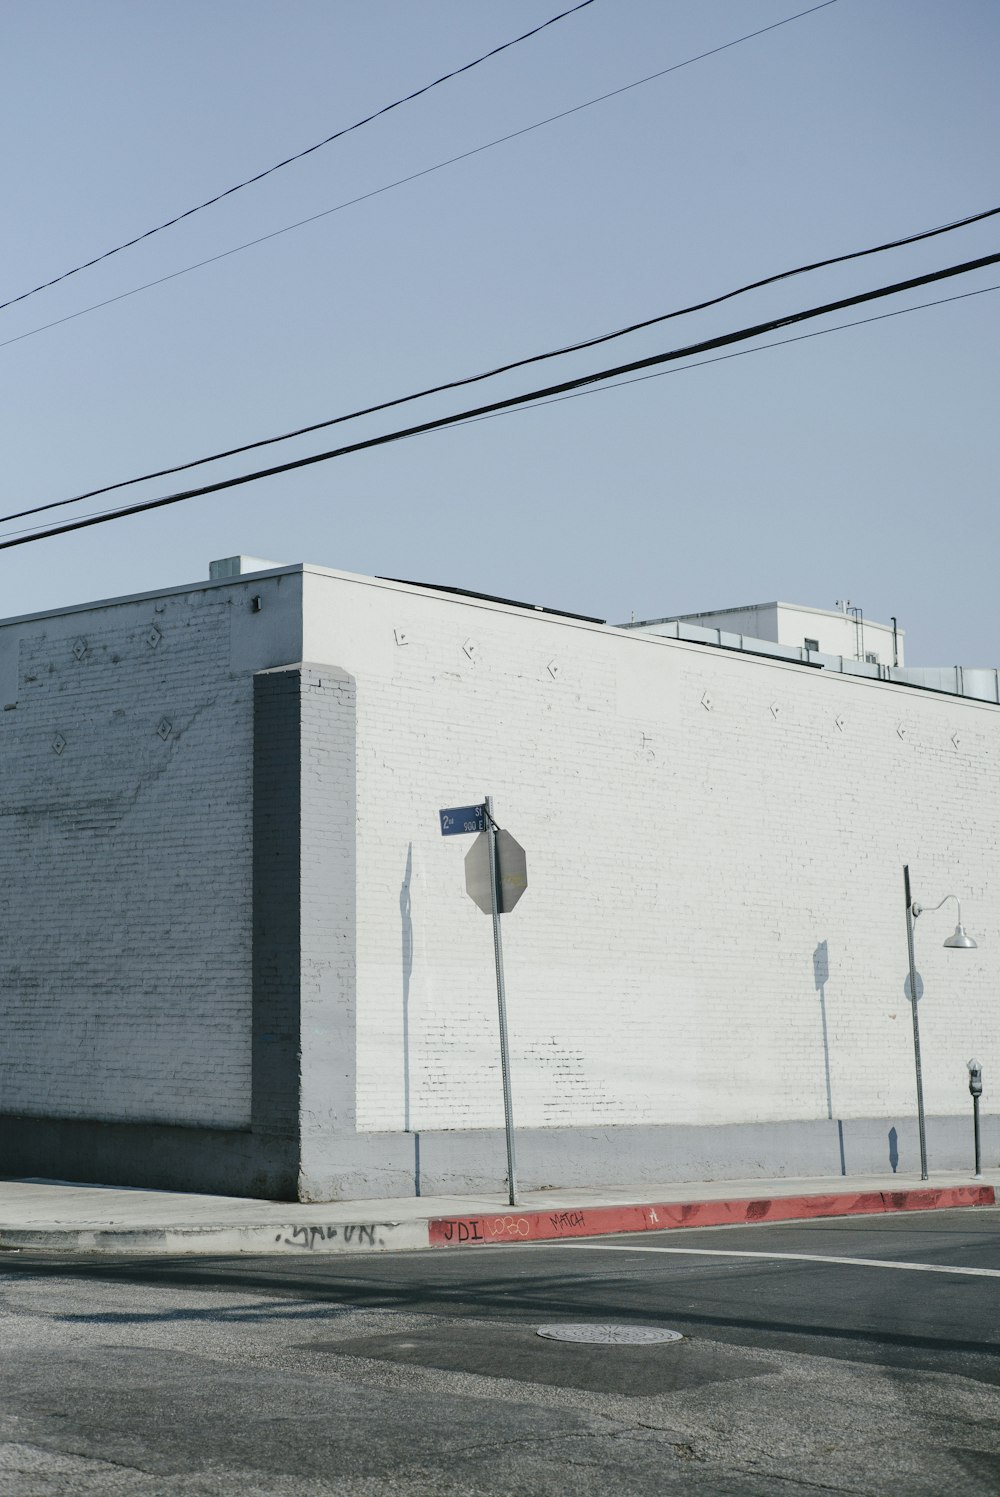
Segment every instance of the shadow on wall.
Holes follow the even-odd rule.
[[[813,953],[814,985],[819,994],[824,1060],[824,1067],[827,1113],[828,1119],[833,1120],[834,1116],[833,1106],[829,1038],[825,989],[830,973],[828,942],[824,940],[818,944]],[[843,1121],[837,1118],[838,1139],[840,1162],[840,1170],[842,1177],[847,1175]]]
[[[414,1133],[414,1193],[418,1198],[421,1194],[420,1161],[420,1135],[412,1129],[411,1116],[410,1007],[410,992],[413,963],[413,928],[411,902],[411,891],[413,856],[412,841],[408,845],[403,878],[399,898],[401,925],[402,1008],[402,1024],[404,1079],[404,1131]]]
[[[916,996],[918,1005],[922,998],[924,993],[924,984],[922,976],[919,970],[915,970],[916,986]],[[909,973],[907,972],[904,978],[903,987],[903,994],[907,1003],[911,1003],[911,990]]]
[[[834,1119],[829,1038],[825,989],[830,977],[830,967],[828,943],[826,939],[818,944],[813,953],[813,968],[815,989],[819,994],[824,1060],[824,1071],[828,1120]],[[896,1127],[892,1126],[888,1133],[888,1157],[892,1173],[897,1173],[899,1164],[898,1135]],[[837,1123],[841,1176],[847,1176],[845,1143],[843,1121],[838,1118]],[[918,1003],[923,994],[923,981],[918,971],[916,975],[916,988]],[[908,1004],[910,1000],[910,985],[908,974],[904,983],[904,994]]]
[[[895,1174],[898,1170],[899,1161],[898,1134],[895,1125],[889,1129],[888,1138],[889,1160],[891,1170]],[[908,970],[904,977],[902,988],[903,996],[912,1013],[912,1003],[910,975]],[[916,998],[918,1005],[924,994],[924,982],[920,970],[915,968],[915,978]],[[890,1018],[895,1018],[897,1014],[892,1014]]]

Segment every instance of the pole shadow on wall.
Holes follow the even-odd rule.
[[[831,1069],[825,987],[829,979],[829,961],[828,942],[824,940],[818,944],[813,953],[814,985],[819,994],[824,1058],[824,1066],[827,1112],[828,1119],[832,1121],[834,1117],[832,1094]],[[837,1125],[841,1176],[847,1176],[843,1122],[838,1117]]]
[[[413,963],[413,926],[411,908],[411,889],[413,852],[411,841],[408,845],[404,874],[399,898],[401,925],[402,1003],[403,1053],[404,1073],[403,1081],[404,1093],[404,1130],[408,1133],[412,1131],[414,1139],[414,1193],[418,1198],[421,1194],[420,1151],[420,1133],[413,1130],[411,1120],[410,1007],[410,992]]]
[[[899,1148],[898,1133],[896,1127],[892,1125],[888,1134],[889,1162],[892,1173],[897,1173],[899,1164]],[[910,976],[907,970],[902,986],[902,993],[906,1004],[912,1013],[912,1002]],[[924,983],[921,972],[915,968],[915,985],[917,1004],[922,1000],[924,992]],[[894,1019],[896,1014],[889,1016]],[[909,1146],[912,1147],[912,1139]]]

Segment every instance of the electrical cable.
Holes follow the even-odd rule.
[[[410,93],[380,108],[367,116],[182,212],[172,218],[33,288],[0,304],[0,311],[26,299],[147,239],[236,193],[417,98],[446,82],[476,67],[512,47],[535,36],[549,27],[592,4],[595,0],[580,0],[577,4],[524,33],[502,44]]]
[[[529,405],[519,407],[514,411],[499,411],[471,418],[455,425],[471,425],[509,415],[542,409],[549,405],[577,399],[587,396],[603,394],[635,384],[739,358],[825,336],[836,331],[847,330],[906,315],[912,312],[944,305],[1000,290],[999,283],[971,291],[929,301],[798,335],[743,349],[629,378],[595,388],[583,389]],[[34,527],[26,527],[25,534]]]
[[[80,309],[0,341],[0,349],[129,298],[254,247],[446,168],[651,82],[834,4],[839,0],[822,0],[822,3],[764,27],[526,126],[299,220]]]
[[[0,551],[204,496],[439,429],[460,424],[480,416],[532,403],[627,374],[748,340],[771,331],[1000,263],[1000,251],[995,253],[850,296],[675,349],[506,398],[477,407],[351,443],[344,446],[187,490],[123,507],[101,516],[81,518],[25,536],[0,541]]]
[[[867,248],[846,253],[776,273],[700,302],[630,324],[617,330],[506,363],[476,374],[456,379],[289,431],[216,452],[199,459],[192,460],[86,491],[74,497],[37,506],[0,517],[0,524],[59,507],[64,507],[126,487],[186,470],[288,440],[437,394],[486,380],[515,369],[559,357],[623,337],[665,321],[709,308],[754,290],[823,268],[880,253],[941,235],[1000,214],[1000,206],[955,221]]]
[[[799,335],[684,364],[596,387],[587,388],[506,410],[495,411],[456,422],[451,429],[543,409],[548,406],[590,396],[607,394],[634,384],[694,370],[716,363],[735,359],[825,336],[838,331],[851,329],[907,315],[915,311],[933,308],[1000,290],[999,283],[969,292],[925,302]],[[44,537],[35,534],[37,527],[31,526],[10,533],[30,535],[36,540]],[[91,513],[83,518],[115,516],[118,511],[110,509]]]

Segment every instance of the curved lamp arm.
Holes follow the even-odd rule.
[[[945,896],[938,904],[928,907],[915,902],[911,903],[911,912],[914,919],[918,918],[923,912],[933,912],[939,909],[949,900],[954,899],[956,903],[958,911],[958,924],[962,925],[961,916],[961,910],[960,901],[957,895],[950,894]]]

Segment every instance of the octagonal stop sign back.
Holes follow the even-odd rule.
[[[510,913],[527,887],[526,860],[525,851],[507,830],[499,830],[496,835],[499,876],[497,894],[499,913]],[[465,875],[467,892],[480,909],[488,914],[492,914],[489,861],[490,851],[489,832],[483,831],[477,836],[465,858]]]

